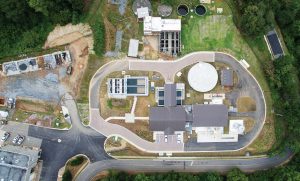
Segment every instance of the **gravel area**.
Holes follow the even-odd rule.
[[[11,97],[15,97],[19,96],[39,99],[49,101],[59,101],[61,96],[66,92],[66,88],[60,84],[58,74],[54,72],[40,73],[42,72],[32,72],[34,73],[22,74],[16,76],[4,77],[0,77],[1,86],[0,91],[0,96]]]
[[[119,7],[119,13],[123,16],[124,15],[126,10],[127,0],[120,0]]]
[[[115,47],[115,51],[118,52],[120,51],[122,47],[122,43],[123,31],[118,30],[116,33],[116,38]]]
[[[172,7],[167,5],[159,5],[157,9],[159,15],[163,17],[166,17],[171,15],[172,11]]]

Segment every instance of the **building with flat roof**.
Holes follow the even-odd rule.
[[[136,57],[138,56],[139,40],[134,39],[130,39],[128,53],[128,57]]]
[[[166,134],[164,135],[169,135],[174,134],[175,131],[185,131],[185,125],[187,120],[187,116],[185,110],[185,108],[181,106],[177,106],[175,107],[156,107],[150,108],[150,118],[149,116],[150,124],[150,130],[155,131],[162,131]]]
[[[150,107],[149,122],[151,131],[153,131],[153,140],[160,140],[165,137],[167,142],[169,136],[179,138],[178,143],[183,142],[183,132],[186,131],[190,133],[194,130],[197,135],[197,142],[234,142],[238,141],[238,134],[241,134],[241,131],[233,131],[236,130],[242,130],[242,127],[237,128],[237,124],[242,125],[242,122],[234,123],[235,127],[231,122],[230,127],[232,131],[227,134],[224,133],[224,127],[229,127],[228,109],[226,105],[223,104],[223,98],[225,98],[225,94],[205,94],[205,99],[213,100],[208,104],[204,104],[186,105],[178,104],[178,100],[180,100],[184,94],[184,83],[183,86],[183,90],[181,83],[176,84],[170,83],[162,87],[156,88],[156,101],[159,107]],[[179,97],[178,93],[181,93]],[[215,100],[221,100],[219,101],[213,101]]]
[[[6,145],[0,148],[0,180],[6,180],[11,181],[9,180],[18,181],[29,181],[30,179],[31,170],[35,167],[38,161],[39,155],[39,151],[41,151],[37,149],[33,149],[17,146],[10,145]]]
[[[165,84],[165,86],[163,87],[156,87],[155,91],[155,99],[158,104],[158,106],[171,106],[182,105],[183,101],[185,98],[185,84],[183,83],[177,83],[175,84]]]
[[[181,30],[181,20],[179,19],[163,19],[160,17],[156,17],[148,16],[144,18],[144,35],[157,35],[161,32],[180,32]]]
[[[197,105],[192,105],[192,127],[196,127],[194,128],[201,127],[224,127],[228,126],[228,109],[226,105],[212,104],[199,104]]]
[[[140,76],[131,76],[127,75],[123,77],[125,78],[109,78],[107,81],[108,96],[111,98],[115,98],[124,99],[128,96],[148,96],[149,92],[149,81],[148,77]]]
[[[42,56],[26,58],[24,59],[14,61],[6,62],[2,64],[2,70],[4,74],[4,75],[8,76],[13,75],[17,75],[23,73],[31,72],[40,70],[44,68],[54,69],[56,66],[66,62],[67,63],[71,62],[71,57],[69,51],[59,51],[51,54],[47,54]]]
[[[275,30],[271,30],[273,31],[268,32],[266,36],[264,37],[266,37],[266,41],[270,52],[273,58],[275,59],[279,58],[279,57],[284,55],[283,49],[279,38],[276,31]]]
[[[221,85],[227,87],[232,87],[234,83],[233,80],[233,70],[231,69],[222,69],[221,72]]]
[[[163,19],[160,17],[156,17],[148,16],[144,18],[144,35],[158,35],[159,37],[159,47],[158,47],[160,52],[163,53],[173,56],[177,56],[180,51],[181,53],[181,19]]]

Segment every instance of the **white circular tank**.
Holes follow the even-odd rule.
[[[202,62],[199,62],[191,68],[188,74],[188,81],[190,86],[195,90],[199,92],[207,92],[211,90],[216,86],[218,79],[218,74],[215,68],[211,64]]]

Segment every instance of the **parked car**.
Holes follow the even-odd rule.
[[[15,108],[16,102],[17,101],[13,98],[8,98],[7,101],[7,106],[10,110],[11,109]]]
[[[9,122],[6,120],[1,120],[0,124],[1,122],[1,125],[5,125]]]
[[[13,144],[16,144],[18,141],[20,137],[20,135],[18,135],[15,137],[14,138],[12,141]]]
[[[1,141],[3,141],[3,142],[7,140],[10,136],[10,133],[9,132],[5,132],[3,138],[2,136]]]
[[[165,143],[169,142],[168,141],[168,136],[166,134],[164,139]]]
[[[20,145],[24,142],[25,138],[25,136],[20,136],[17,142],[18,145]]]
[[[67,68],[66,74],[67,73],[69,75],[71,75],[73,71],[73,68],[70,64]]]

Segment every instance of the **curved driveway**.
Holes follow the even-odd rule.
[[[230,151],[242,149],[251,143],[258,135],[263,127],[266,115],[266,106],[263,93],[258,83],[249,71],[244,68],[236,59],[229,55],[224,53],[206,52],[196,52],[185,56],[175,61],[162,61],[140,60],[129,58],[124,58],[126,59],[111,62],[105,65],[98,70],[90,82],[90,89],[89,93],[90,103],[90,126],[94,129],[107,137],[115,135],[119,136],[123,138],[140,149],[148,152],[152,152],[156,153],[161,152],[172,152],[195,151]],[[184,144],[159,144],[146,141],[127,129],[121,126],[107,122],[101,117],[99,108],[100,98],[99,99],[100,86],[104,78],[114,71],[130,70],[151,71],[156,71],[162,74],[167,82],[173,82],[176,73],[180,70],[199,61],[212,62],[219,62],[228,64],[236,71],[239,77],[239,85],[242,91],[238,93],[242,95],[244,94],[250,96],[256,100],[256,108],[257,110],[254,115],[256,122],[252,131],[244,136],[240,136],[239,142],[235,143],[203,143],[199,144],[197,143],[182,145]]]

